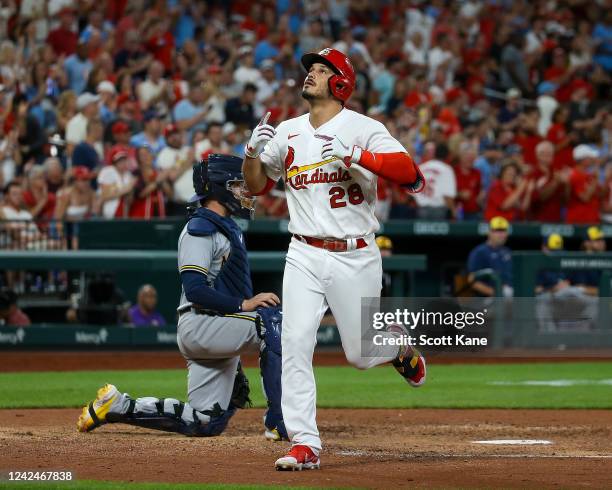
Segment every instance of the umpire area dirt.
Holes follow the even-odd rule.
[[[251,483],[284,486],[302,485],[324,487],[397,488],[418,487],[439,488],[612,488],[612,411],[596,410],[378,410],[318,410],[318,421],[325,445],[321,470],[290,473],[274,471],[273,461],[287,450],[289,444],[268,442],[262,436],[262,409],[240,410],[224,434],[216,438],[190,438],[123,425],[106,425],[89,434],[76,433],[75,425],[80,409],[16,409],[0,411],[0,480],[10,470],[71,470],[77,479],[158,482],[196,482]],[[475,444],[471,441],[492,439],[527,439],[552,441],[550,445],[499,446]]]

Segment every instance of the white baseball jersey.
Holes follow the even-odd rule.
[[[356,145],[375,153],[406,152],[405,148],[391,135],[383,124],[366,116],[344,108],[330,120],[315,130],[310,123],[308,114],[282,122],[276,129],[276,136],[269,141],[260,157],[267,176],[276,181],[281,177],[285,179],[290,220],[289,229],[291,233],[322,238],[344,239],[361,237],[378,231],[379,225],[375,212],[377,175],[355,163],[348,169],[342,161],[334,157],[324,160],[321,156],[322,144],[336,135],[341,142],[351,148]]]
[[[421,164],[419,168],[427,184],[423,191],[413,196],[418,206],[442,207],[446,206],[445,197],[451,198],[455,198],[457,194],[457,190],[455,174],[451,166],[441,161],[433,159]]]

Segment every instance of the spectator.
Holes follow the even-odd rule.
[[[154,110],[163,113],[167,113],[170,86],[167,80],[163,78],[164,71],[164,67],[162,63],[158,61],[153,61],[149,66],[146,79],[137,85],[136,90],[142,111]]]
[[[455,199],[457,195],[457,186],[454,172],[451,166],[444,162],[448,157],[448,148],[444,144],[435,145],[432,141],[426,144],[426,152],[428,146],[433,146],[435,153],[435,157],[421,164],[419,168],[426,180],[427,185],[423,192],[413,195],[417,205],[417,217],[421,219],[430,220],[443,220],[451,217],[455,217]]]
[[[226,116],[226,120],[235,124],[236,125],[245,129],[251,129],[255,124],[254,104],[257,91],[257,87],[253,84],[247,83],[244,87],[242,93],[239,97],[227,100],[225,108]]]
[[[76,52],[67,57],[63,67],[68,78],[68,82],[70,89],[78,95],[84,92],[90,73],[93,69],[93,65],[88,56],[89,52],[87,42],[79,41],[76,48]]]
[[[486,206],[484,218],[489,221],[495,217],[500,216],[511,222],[523,217],[530,205],[532,195],[535,184],[533,180],[527,179],[520,176],[520,170],[518,165],[513,162],[509,162],[502,167],[499,178],[494,181],[490,189]]]
[[[474,167],[480,172],[482,189],[487,194],[493,181],[499,174],[500,166],[500,161],[504,155],[499,144],[485,142],[482,146],[480,156],[475,160]]]
[[[134,29],[126,31],[125,38],[125,46],[117,52],[114,58],[115,68],[136,78],[140,79],[144,78],[147,71],[147,67],[149,67],[149,78],[151,78],[151,69],[156,63],[152,63],[152,55],[148,53],[143,49],[140,40],[138,31]],[[163,73],[163,64],[162,66],[162,75]]]
[[[144,114],[144,126],[143,130],[130,138],[130,146],[134,147],[137,149],[144,146],[148,147],[152,153],[154,158],[154,160],[165,145],[165,141],[161,133],[162,130],[160,116],[154,111],[149,111]]]
[[[103,145],[102,141],[103,133],[103,125],[101,119],[93,118],[87,121],[86,138],[75,146],[72,156],[72,163],[76,166],[82,166],[87,168],[95,173],[99,170],[103,156]]]
[[[524,94],[531,94],[531,86],[529,79],[528,66],[523,51],[525,43],[524,34],[517,30],[510,37],[501,54],[500,80],[501,85],[504,89],[517,88]]]
[[[528,215],[531,220],[543,222],[559,222],[561,219],[561,211],[562,207],[565,202],[568,188],[569,176],[570,169],[566,169],[555,172],[552,167],[554,155],[554,146],[548,141],[541,141],[536,148],[536,154],[537,164],[527,176],[534,182],[533,187],[533,194],[531,198],[531,206]]]
[[[86,139],[87,135],[87,128],[88,122],[98,116],[99,109],[98,108],[99,96],[88,93],[84,93],[77,98],[77,108],[79,112],[69,120],[66,129],[66,138],[68,155],[72,155],[75,146]]]
[[[32,325],[30,319],[17,305],[17,296],[13,290],[7,289],[3,289],[0,293],[0,324],[4,325],[20,327]]]
[[[23,191],[20,184],[16,180],[8,183],[4,191],[4,201],[1,209],[2,213],[2,218],[6,220],[12,220],[29,221],[33,219],[32,214],[28,211],[25,208],[23,197]]]
[[[259,70],[255,66],[255,65],[252,47],[245,45],[238,50],[238,66],[234,72],[234,80],[243,87],[248,83],[256,85],[260,82],[262,76]]]
[[[166,322],[164,318],[160,313],[156,311],[157,301],[157,291],[151,284],[145,284],[139,288],[137,298],[137,304],[129,308],[128,313],[130,323],[136,327],[151,326],[165,326]]]
[[[56,194],[48,191],[45,173],[45,168],[41,166],[34,166],[29,169],[26,188],[23,193],[23,201],[32,218],[40,218],[44,220],[52,220],[56,202]]]
[[[12,181],[16,175],[21,162],[21,155],[18,144],[18,132],[15,130],[10,130],[0,141],[0,188],[4,188],[6,184]]]
[[[187,131],[187,140],[190,144],[193,140],[193,135],[196,130],[203,130],[207,127],[205,120],[208,113],[211,109],[213,105],[204,105],[204,93],[201,84],[197,82],[194,82],[190,85],[188,98],[184,99],[177,103],[173,110],[173,118],[178,128],[182,131]]]
[[[514,129],[518,120],[517,119],[521,112],[521,91],[514,87],[506,90],[506,103],[500,110],[497,117],[499,123],[502,125],[503,129]]]
[[[97,210],[97,201],[96,196],[91,184],[95,175],[86,166],[77,166],[72,168],[72,176],[71,183],[59,191],[57,195],[57,202],[54,211],[54,218],[59,221],[76,221],[84,219],[94,214]]]
[[[64,185],[65,181],[64,169],[59,159],[57,158],[51,157],[46,159],[43,165],[44,167],[48,190],[51,193],[56,194],[59,189]]]
[[[497,275],[502,286],[502,292],[505,297],[512,296],[513,291],[512,284],[512,258],[510,249],[505,246],[508,237],[509,223],[504,217],[494,217],[489,223],[489,229],[487,241],[473,249],[469,254],[467,267],[469,274],[468,280],[472,285],[472,289],[477,296],[492,297],[496,295],[495,284],[490,275],[481,277],[476,273],[488,270]]]
[[[133,218],[142,218],[149,219],[153,217],[165,217],[165,199],[172,194],[172,190],[168,180],[168,170],[163,170],[159,172],[154,169],[153,164],[154,155],[151,149],[146,146],[142,146],[137,149],[137,158],[139,166],[134,175],[135,179],[134,194],[129,214]]]
[[[51,46],[56,55],[61,56],[69,56],[75,53],[77,47],[78,35],[73,29],[74,17],[72,8],[68,7],[63,7],[56,15],[59,19],[59,26],[50,32],[47,38],[47,44]]]
[[[116,113],[115,115],[117,101],[116,100],[116,88],[111,82],[104,80],[98,84],[96,92],[100,97],[99,114],[100,118],[105,125],[111,123],[116,117]]]
[[[206,159],[210,154],[214,153],[225,154],[231,152],[230,147],[223,141],[223,124],[219,122],[211,122],[208,126],[205,139],[196,143],[195,146],[195,154],[198,160]]]
[[[603,198],[602,202],[601,215],[601,219],[603,223],[612,224],[612,162],[608,162],[605,168],[604,173]]]
[[[166,126],[164,131],[164,135],[167,145],[160,153],[157,160],[157,168],[163,171],[167,171],[168,179],[173,186],[173,191],[167,211],[168,215],[184,215],[185,205],[193,195],[193,172],[192,168],[194,161],[194,153],[191,147],[183,144],[184,134],[174,123]]]
[[[476,149],[473,143],[464,142],[460,144],[459,153],[459,161],[455,168],[455,174],[457,189],[457,205],[459,209],[457,211],[459,219],[468,220],[476,220],[480,219],[481,203],[483,196],[481,190],[481,182],[480,173],[474,167],[475,158],[477,154]]]
[[[20,153],[19,160],[24,167],[28,166],[33,163],[42,163],[45,157],[44,148],[46,141],[46,136],[36,117],[28,112],[28,104],[22,96],[16,96],[12,102],[12,115],[17,136],[17,140]],[[14,128],[8,127],[9,132]]]
[[[57,129],[61,136],[65,136],[69,122],[78,112],[77,105],[77,95],[72,90],[67,90],[62,92],[58,99],[56,115],[57,125]]]
[[[574,143],[578,140],[578,135],[573,132],[568,132],[568,126],[567,124],[569,112],[566,106],[560,106],[554,112],[552,118],[552,124],[547,133],[547,140],[555,145],[555,153],[553,163],[553,170],[562,170],[566,167],[573,167],[574,163],[572,155]]]
[[[135,180],[129,170],[128,165],[128,153],[120,148],[118,148],[110,155],[111,164],[102,168],[97,178],[99,196],[102,208],[102,216],[108,219],[116,218],[126,218],[130,207],[132,192],[134,188]]]
[[[573,286],[579,288],[585,295],[596,298],[599,294],[599,288],[601,280],[601,270],[597,269],[586,269],[574,271],[569,274],[569,281]],[[587,229],[585,239],[582,244],[582,249],[589,254],[598,254],[606,252],[605,236],[602,230],[596,226],[591,226]],[[592,315],[587,318],[592,318]]]
[[[569,195],[567,211],[566,222],[572,224],[591,224],[600,222],[600,213],[603,191],[598,181],[598,177],[595,166],[598,153],[587,145],[580,145],[573,149],[573,155],[576,165],[569,176]]]

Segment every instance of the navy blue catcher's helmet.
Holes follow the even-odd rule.
[[[242,172],[242,159],[235,156],[216,154],[210,154],[207,159],[201,161],[193,166],[193,182],[195,195],[191,198],[191,202],[200,201],[204,199],[215,199],[225,206],[232,215],[246,219],[252,218],[254,211],[255,198],[251,196],[246,186]]]

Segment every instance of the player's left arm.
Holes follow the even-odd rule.
[[[376,122],[376,124],[368,125],[366,136],[360,139],[364,141],[363,146],[355,144],[351,146],[344,143],[338,135],[323,145],[322,150],[323,159],[334,155],[342,160],[348,168],[352,164],[357,164],[369,170],[373,173],[388,180],[399,184],[405,187],[411,192],[416,193],[422,191],[425,185],[425,180],[417,165],[403,146],[394,138],[390,134],[383,124]]]

